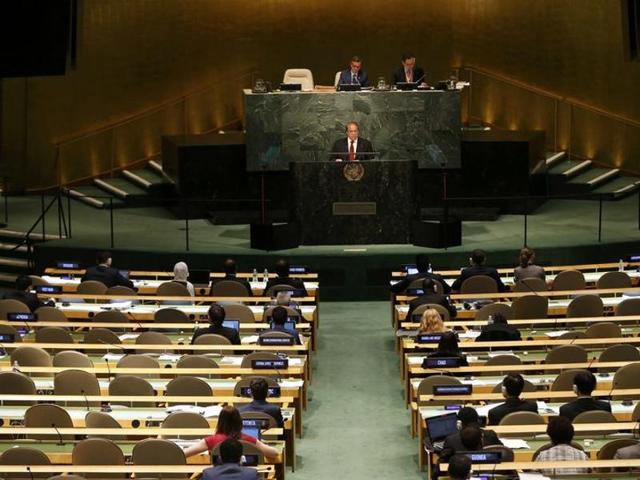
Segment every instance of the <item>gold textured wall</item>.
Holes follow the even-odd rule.
[[[322,0],[85,0],[81,2],[77,67],[65,76],[5,80],[2,84],[2,153],[16,184],[34,188],[69,182],[115,169],[158,153],[161,133],[211,130],[243,116],[240,88],[250,85],[253,73],[277,83],[286,67],[310,67],[318,84],[332,84],[336,70],[343,68],[352,54],[361,55],[371,78],[388,77],[405,49],[415,52],[430,82],[446,77],[452,65],[473,65],[492,75],[473,74],[473,89],[464,113],[504,128],[546,128],[548,142],[578,155],[640,172],[640,133],[633,122],[640,120],[640,64],[624,62],[619,0],[408,0],[403,2]],[[631,126],[582,108],[568,107],[567,97],[631,119]],[[548,97],[496,79],[494,73],[554,94]],[[67,145],[56,155],[55,143],[89,133]]]

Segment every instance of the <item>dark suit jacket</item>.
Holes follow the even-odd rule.
[[[404,67],[400,67],[392,73],[393,84],[406,82]],[[416,66],[413,70],[413,82],[419,81],[420,83],[425,82],[425,76],[424,70],[420,67]]]
[[[446,294],[450,293],[451,289],[442,276],[437,274],[426,272],[418,272],[418,273],[407,275],[401,280],[390,287],[391,292],[397,294],[405,291],[414,280],[422,278],[429,278],[436,281],[439,281],[442,285],[444,293]]]
[[[462,443],[460,433],[458,432],[446,437],[443,448],[439,456],[441,462],[446,463],[448,459],[458,452],[468,450]],[[491,445],[502,445],[502,444],[497,435],[493,430],[481,429],[482,433],[482,445],[483,447]]]
[[[464,281],[465,280],[474,276],[481,275],[485,275],[493,278],[496,282],[499,292],[503,292],[507,290],[506,286],[503,283],[496,269],[492,267],[488,267],[481,265],[474,265],[464,269],[451,287],[452,290],[459,291]]]
[[[266,413],[275,419],[278,427],[282,427],[284,422],[282,415],[281,408],[277,405],[269,403],[265,401],[259,401],[255,400],[250,403],[239,407],[238,410],[241,412],[262,412]]]
[[[477,337],[475,341],[516,341],[521,340],[521,335],[518,329],[514,326],[496,323],[498,324],[489,324],[482,327],[481,334]]]
[[[597,410],[601,410],[611,412],[611,406],[609,402],[592,398],[593,397],[581,397],[560,407],[559,415],[567,418],[572,421],[579,414],[586,411]]]
[[[348,161],[349,149],[348,137],[345,137],[335,141],[332,147],[330,156],[330,160],[342,159],[344,161]],[[356,148],[356,160],[372,160],[376,155],[369,153],[357,153],[360,152],[374,152],[371,142],[359,136]]]
[[[3,299],[11,299],[19,301],[24,304],[33,312],[40,307],[47,305],[39,300],[37,296],[33,293],[15,290],[5,292]]]
[[[260,480],[257,470],[249,467],[242,467],[237,464],[226,463],[221,465],[205,469],[200,480]]]
[[[229,328],[223,327],[215,327],[209,324],[209,327],[196,330],[193,335],[191,342],[192,345],[196,338],[202,335],[207,334],[217,334],[225,337],[229,339],[232,344],[237,345],[241,344],[239,333],[237,330]]]
[[[518,411],[530,411],[536,413],[538,413],[537,405],[535,401],[528,400],[524,400],[517,398],[507,398],[504,403],[497,406],[488,411],[488,423],[491,425],[498,425],[504,416],[510,413]]]
[[[304,285],[304,281],[300,279],[289,277],[276,277],[274,278],[270,278],[267,282],[265,288],[265,292],[271,287],[275,285],[289,285],[293,287],[297,290],[303,290],[305,296],[308,294]]]
[[[211,288],[215,284],[224,280],[227,281],[234,281],[243,285],[247,290],[249,296],[253,296],[253,295],[250,283],[246,279],[242,278],[239,278],[235,275],[231,275],[227,274],[222,278],[213,278],[211,282]]]
[[[132,281],[125,278],[121,275],[117,269],[101,265],[100,265],[87,268],[85,274],[81,280],[85,281],[89,280],[98,281],[109,287],[118,285],[128,287],[133,289],[134,285]]]
[[[448,310],[451,317],[455,317],[457,315],[457,311],[455,307],[450,304],[446,296],[441,294],[427,294],[416,298],[410,301],[409,305],[409,309],[407,315],[407,319],[411,320],[411,315],[416,308],[422,305],[429,304],[437,304],[442,306]]]
[[[346,69],[341,72],[339,80],[337,85],[346,84],[352,84],[352,78],[350,69]],[[368,76],[366,72],[361,69],[358,73],[358,83],[363,87],[369,86]]]

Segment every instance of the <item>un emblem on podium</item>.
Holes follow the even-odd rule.
[[[361,162],[349,162],[344,165],[343,170],[343,174],[346,180],[352,182],[356,182],[361,180],[364,176],[365,170]]]

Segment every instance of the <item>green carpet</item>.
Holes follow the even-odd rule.
[[[410,437],[410,415],[404,406],[397,354],[394,349],[388,302],[338,302],[321,304],[319,349],[314,360],[316,367],[310,393],[309,407],[304,417],[305,435],[297,444],[299,470],[287,476],[296,480],[333,480],[343,478],[352,480],[377,478],[399,480],[424,478],[417,467],[417,440]]]

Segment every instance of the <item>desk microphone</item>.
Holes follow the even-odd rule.
[[[33,480],[34,480],[34,476],[31,470],[31,467],[30,466],[26,466],[26,469],[30,476],[30,479]]]
[[[417,84],[421,82],[425,77],[425,74],[424,74],[417,80],[415,80],[411,83],[415,83]]]
[[[86,394],[84,390],[85,389],[81,389],[81,391],[80,391],[84,398],[85,403],[87,411],[90,411],[90,406],[87,395]]]
[[[617,381],[614,379],[612,383],[611,389],[606,397],[608,397],[610,403],[612,400],[612,393],[614,389],[615,389],[617,385]]]
[[[120,350],[125,353],[126,356],[127,352],[122,346],[121,346],[114,344],[111,343],[99,338],[100,339],[97,339],[99,343],[116,348]],[[110,353],[109,350],[108,353]]]
[[[58,441],[57,445],[61,446],[65,445],[63,438],[55,424],[56,423],[52,423],[51,425],[52,427],[56,432],[58,436]]]

